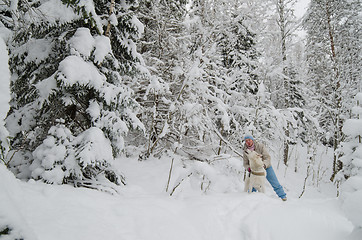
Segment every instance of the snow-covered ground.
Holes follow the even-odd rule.
[[[191,178],[182,182],[171,197],[165,191],[169,172],[170,162],[163,158],[140,162],[135,159],[119,159],[118,167],[121,167],[127,180],[127,185],[116,189],[118,193],[113,194],[84,188],[74,188],[68,185],[50,185],[34,181],[22,182],[14,177],[4,166],[0,164],[0,227],[4,228],[4,224],[13,229],[10,236],[42,240],[116,239],[133,240],[203,240],[260,240],[325,240],[343,240],[351,233],[353,226],[346,218],[341,208],[341,202],[336,197],[328,195],[333,191],[324,192],[310,187],[302,198],[295,197],[300,194],[301,186],[286,184],[288,179],[280,176],[280,181],[288,186],[288,201],[284,202],[277,198],[269,185],[266,194],[256,193],[248,194],[236,189],[227,192],[215,191],[211,188],[206,194],[201,192]],[[178,178],[182,173],[180,162],[176,159],[170,186],[174,187]],[[283,175],[280,169],[277,174]]]

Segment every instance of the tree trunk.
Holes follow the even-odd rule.
[[[281,53],[283,69],[283,84],[284,92],[283,90],[284,98],[284,108],[286,108],[290,107],[289,98],[289,80],[287,76],[288,72],[287,71],[286,63],[287,59],[286,48],[286,41],[287,37],[286,26],[285,4],[284,0],[278,0],[277,5],[277,9],[279,16],[279,20],[278,22],[280,30],[281,38]],[[289,126],[289,122],[287,125],[284,133],[286,138],[284,142],[283,161],[286,166],[288,165],[289,145],[289,139],[290,135]]]
[[[342,125],[341,120],[339,114],[342,107],[342,99],[340,91],[341,85],[340,81],[335,49],[335,45],[333,29],[332,25],[330,9],[329,3],[330,2],[326,1],[325,6],[327,20],[329,39],[330,43],[331,57],[333,65],[333,69],[335,72],[335,77],[336,81],[335,86],[335,92],[334,96],[336,111],[336,116],[331,116],[336,119],[334,128],[335,128],[334,134],[333,147],[334,151],[333,166],[333,171],[330,181],[334,181],[336,174],[342,169],[343,165],[339,158],[339,154],[337,153],[337,149],[341,139],[342,134]]]
[[[285,134],[286,140],[284,142],[283,160],[283,161],[286,166],[288,166],[288,162],[289,150],[289,134],[290,136],[289,132],[288,125],[286,131],[285,129]]]

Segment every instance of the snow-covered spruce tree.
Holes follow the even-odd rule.
[[[247,17],[240,11],[233,11],[229,9],[222,10],[230,13],[226,16],[224,15],[220,24],[215,30],[216,40],[215,38],[222,63],[221,67],[225,68],[227,76],[232,77],[229,87],[232,90],[245,93],[246,94],[256,94],[258,90],[258,77],[256,74],[257,62],[258,54],[255,48],[255,40],[256,34],[251,31],[245,23]],[[225,23],[226,27],[222,28],[221,23]]]
[[[217,36],[216,40],[219,54],[222,61],[222,65],[223,72],[221,77],[225,83],[219,85],[226,93],[225,104],[228,106],[227,111],[230,125],[228,130],[228,134],[224,135],[235,145],[240,144],[240,135],[243,136],[245,132],[252,132],[256,135],[264,126],[259,125],[255,128],[254,111],[259,102],[258,93],[265,90],[258,75],[258,59],[260,55],[256,49],[256,34],[252,31],[247,23],[251,21],[250,16],[247,16],[242,9],[232,7],[238,5],[239,1],[231,1],[228,9],[218,10],[230,13],[224,17],[223,22],[228,27],[223,27],[222,22],[217,28],[214,34]]]
[[[130,75],[134,73],[138,58],[134,41],[139,35],[142,26],[133,13],[135,1],[74,1],[70,0],[32,1],[19,0],[17,10],[20,17],[10,49],[10,69],[12,74],[11,87],[11,107],[6,120],[6,127],[13,138],[11,144],[13,155],[9,168],[20,178],[31,178],[54,184],[71,183],[82,185],[91,185],[96,180],[106,179],[119,185],[123,178],[112,167],[112,162],[124,147],[124,136],[130,128],[143,128],[136,115],[138,105],[132,97],[132,92],[125,84]]]
[[[361,108],[362,100],[362,94],[360,91],[355,97],[356,106],[352,108],[352,113],[355,118],[349,119],[346,120],[342,129],[347,136],[345,140],[341,144],[339,151],[341,151],[344,157],[341,157],[341,161],[343,161],[343,170],[337,175],[341,178],[338,180],[346,180],[353,176],[360,175],[362,176],[362,168],[361,164],[362,158],[362,134],[361,130],[362,122],[362,106]]]
[[[362,219],[361,221],[362,209],[359,207],[362,200],[362,117],[362,109],[361,105],[362,101],[362,93],[360,92],[355,96],[355,101],[358,105],[352,108],[352,113],[355,118],[346,120],[343,126],[343,131],[347,137],[341,144],[339,150],[343,155],[340,159],[343,163],[343,168],[336,176],[336,181],[342,182],[340,196],[343,202],[343,208],[349,220],[353,223],[355,227],[349,239],[358,239],[362,232]]]
[[[350,96],[356,94],[357,84],[356,72],[353,66],[360,61],[360,54],[358,54],[360,42],[360,32],[356,29],[360,20],[356,16],[361,7],[358,1],[345,1],[324,0],[320,1],[311,1],[310,6],[305,17],[304,26],[307,32],[307,46],[306,50],[307,54],[308,70],[308,85],[313,91],[317,99],[321,104],[315,105],[315,111],[319,114],[320,124],[326,133],[323,137],[323,142],[334,147],[334,156],[332,180],[337,172],[342,168],[342,162],[338,161],[339,155],[337,149],[338,145],[343,139],[342,126],[348,111],[346,107],[351,100]],[[346,31],[349,33],[347,36],[354,36],[346,39]]]

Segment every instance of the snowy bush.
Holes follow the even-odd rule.
[[[176,165],[172,169],[172,179],[169,189],[169,195],[178,195],[180,192],[191,191],[207,193],[224,192],[236,192],[243,188],[241,179],[243,171],[242,161],[238,158],[233,157],[229,155],[220,155],[197,161],[193,160],[180,159],[180,156],[174,155],[171,157],[182,162],[182,167]]]
[[[31,177],[35,179],[41,179],[47,183],[60,184],[70,182],[77,183],[87,179],[96,180],[101,176],[108,178],[111,182],[120,183],[120,179],[112,168],[112,163],[113,159],[111,143],[100,129],[95,127],[91,128],[83,132],[76,137],[72,135],[71,131],[62,124],[50,128],[48,137],[44,140],[42,144],[37,147],[33,153],[34,160],[30,166]]]

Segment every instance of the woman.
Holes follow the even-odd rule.
[[[271,165],[271,158],[266,148],[263,144],[256,142],[252,136],[247,134],[244,138],[245,143],[244,146],[244,153],[243,157],[244,163],[244,167],[249,171],[247,172],[251,172],[249,161],[247,154],[245,153],[247,149],[254,151],[262,155],[262,159],[264,163],[264,167],[266,170],[266,177],[268,181],[271,185],[276,193],[283,201],[287,200],[286,194],[283,189],[279,182],[273,169]]]

